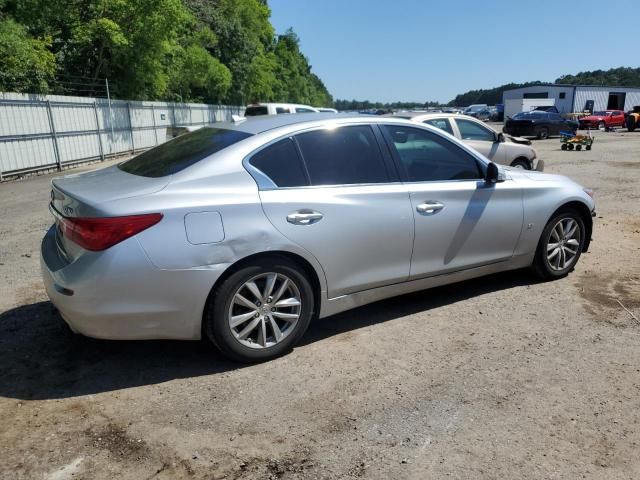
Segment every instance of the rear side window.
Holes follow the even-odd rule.
[[[253,107],[247,107],[245,111],[245,117],[252,116],[267,115],[268,113],[268,108],[265,106],[257,106]]]
[[[194,132],[180,136],[118,165],[119,169],[131,174],[147,177],[162,177],[176,173],[225,148],[251,136],[247,133],[238,131],[213,128],[202,128]]]
[[[297,135],[296,138],[301,149],[312,185],[336,185],[374,183],[386,183],[389,179],[379,145],[370,126],[366,125],[346,126],[334,129],[318,130]]]
[[[254,155],[250,160],[250,164],[262,172],[267,176],[279,187],[290,187],[305,186],[308,184],[298,152],[292,140],[288,138],[277,142],[263,149]]]
[[[480,179],[482,176],[475,158],[450,141],[428,131],[404,126],[386,125],[385,128],[393,143],[410,182],[465,180]]]
[[[276,114],[287,114],[291,112],[287,109],[282,107],[276,107]]]
[[[314,110],[306,108],[300,107],[296,107],[295,111],[297,112],[295,113],[314,113]]]

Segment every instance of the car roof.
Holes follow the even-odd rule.
[[[251,134],[258,134],[281,127],[298,124],[313,123],[334,119],[347,120],[351,119],[361,121],[364,119],[373,120],[380,117],[373,116],[333,113],[324,112],[314,113],[310,113],[268,115],[249,117],[242,117],[238,122],[217,122],[210,127],[240,131]]]
[[[479,121],[472,117],[465,115],[458,114],[449,112],[436,112],[432,113],[418,112],[394,112],[396,113],[384,116],[388,118],[393,117],[403,119],[407,119],[414,120],[420,118],[420,119],[441,118],[455,118],[470,119],[475,121]]]

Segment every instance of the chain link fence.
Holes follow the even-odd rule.
[[[0,180],[38,171],[60,170],[77,164],[102,160],[120,155],[133,154],[164,142],[175,128],[208,124],[231,120],[232,115],[241,115],[245,107],[218,105],[112,100],[96,98],[8,93],[0,93]]]

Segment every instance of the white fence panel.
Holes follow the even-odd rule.
[[[244,107],[198,104],[187,104],[114,100],[110,103],[105,99],[8,93],[0,93],[0,179],[25,173],[56,168],[60,170],[66,166],[126,153],[131,153],[150,148],[167,140],[167,128],[179,126],[201,125],[230,120],[232,115],[242,113]]]

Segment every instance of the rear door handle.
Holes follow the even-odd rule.
[[[444,204],[440,202],[436,201],[426,201],[416,206],[416,210],[420,213],[424,215],[432,215],[438,212],[444,208]]]
[[[300,210],[292,213],[287,216],[287,221],[292,224],[297,225],[310,225],[318,222],[323,218],[323,214],[319,212],[305,209],[306,210]]]

